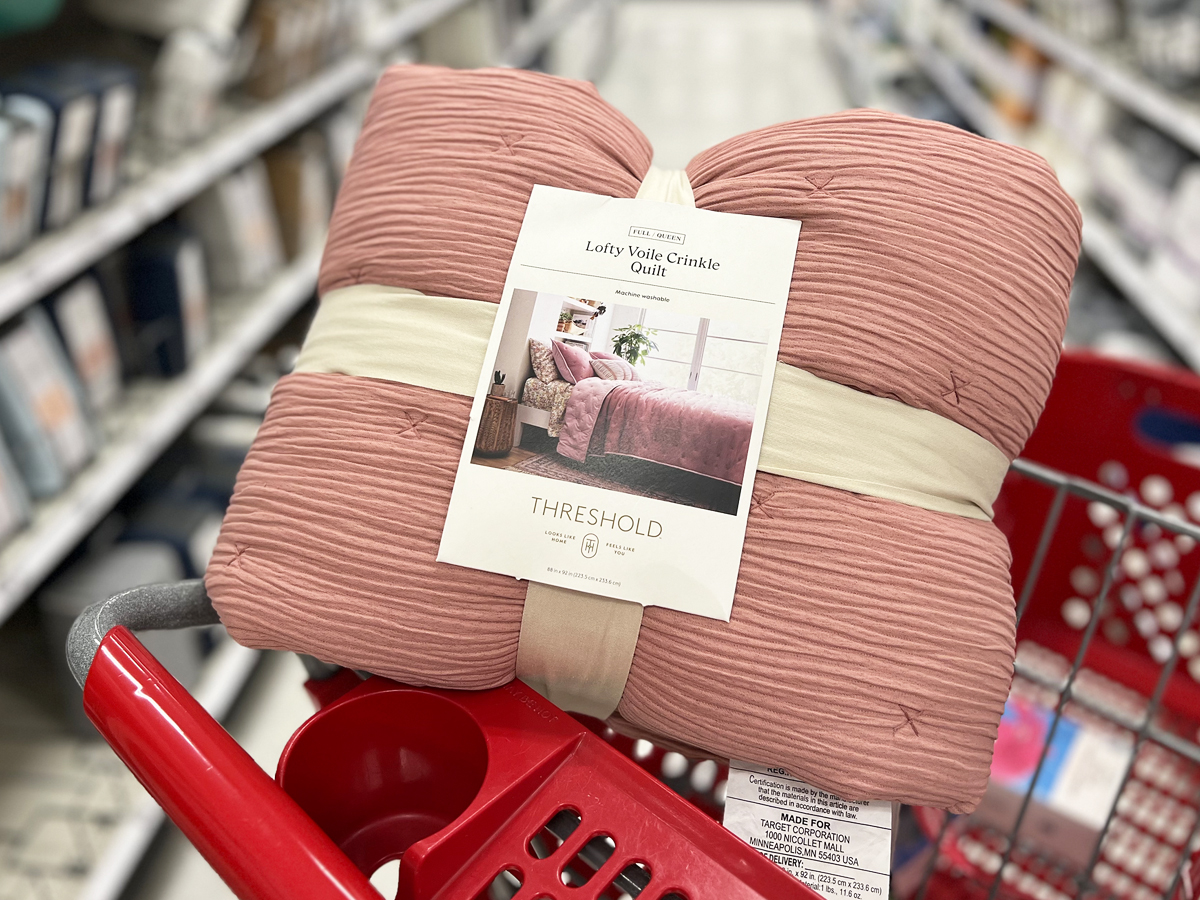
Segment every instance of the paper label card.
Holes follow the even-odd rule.
[[[892,803],[885,801],[849,802],[791,777],[786,770],[731,760],[727,785],[724,826],[829,900],[883,900],[888,897],[892,841]]]
[[[440,561],[606,596],[729,620],[800,228],[800,222],[719,213],[649,200],[618,199],[539,186],[533,190],[510,266],[474,400],[438,557]]]

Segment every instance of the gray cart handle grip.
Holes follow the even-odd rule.
[[[120,624],[134,631],[175,629],[218,624],[220,620],[207,595],[201,578],[184,581],[143,586],[124,591],[107,600],[91,605],[81,613],[71,628],[67,642],[67,659],[74,678],[82,689],[96,653],[107,632]]]

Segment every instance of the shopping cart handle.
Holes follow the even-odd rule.
[[[122,760],[240,899],[245,900],[381,900],[369,881],[318,825],[236,742],[124,626],[143,628],[186,627],[217,622],[200,580],[131,590],[86,610],[71,631],[68,653],[73,671],[84,687],[84,711]]]
[[[142,586],[125,591],[85,609],[76,620],[69,633],[67,644],[68,663],[79,686],[83,688],[96,653],[108,631],[120,624],[134,631],[175,629],[218,624],[219,618],[208,597],[202,579]]]

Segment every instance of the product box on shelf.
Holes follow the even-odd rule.
[[[186,144],[207,134],[212,126],[221,92],[226,84],[233,64],[236,41],[193,29],[180,29],[170,34],[162,44],[151,75],[153,86],[150,103],[149,128],[156,140],[167,145]]]
[[[232,35],[244,19],[248,0],[206,0],[202,3],[191,0],[160,0],[154,3],[143,0],[85,0],[84,5],[91,15],[111,26],[156,38],[164,38],[178,29],[194,29],[220,35]]]
[[[31,182],[38,166],[38,135],[32,124],[13,116],[0,113],[0,259],[11,255],[31,238],[33,227],[32,206],[30,202]]]
[[[284,253],[266,169],[262,161],[256,158],[239,170],[219,180],[183,208],[182,218],[200,238],[204,248],[211,283],[215,292],[223,293],[258,286],[268,279],[283,263]]]
[[[1128,4],[1128,30],[1138,62],[1146,73],[1169,89],[1176,90],[1184,89],[1200,81],[1200,6],[1186,0],[1132,0]]]
[[[133,127],[137,95],[137,74],[133,69],[118,62],[106,60],[80,60],[69,65],[69,70],[91,85],[96,92],[98,107],[92,152],[87,171],[86,205],[94,205],[105,201],[115,193],[121,182],[121,169],[125,152]]]
[[[1193,162],[1182,172],[1176,184],[1165,219],[1162,240],[1152,251],[1148,264],[1149,271],[1157,286],[1161,287],[1175,302],[1188,309],[1200,311],[1200,162]]]
[[[5,96],[0,106],[0,259],[11,255],[27,244],[40,229],[54,116],[50,106],[37,98],[26,95]]]
[[[30,510],[30,498],[4,439],[0,435],[0,546],[29,520]]]
[[[129,247],[127,262],[127,293],[129,309],[145,370],[167,377],[183,372],[208,342],[210,309],[208,283],[205,271],[205,253],[200,241],[191,231],[169,220],[150,230]]]
[[[131,312],[128,287],[128,247],[122,247],[97,261],[90,272],[99,286],[116,343],[123,379],[128,380],[145,374],[146,365],[138,339],[138,331]]]
[[[324,17],[323,4],[312,0],[297,2],[290,0],[260,0],[254,6],[249,17],[250,26],[258,35],[258,48],[246,85],[247,92],[260,99],[270,99],[316,70],[320,63],[321,33]]]
[[[33,97],[48,105],[54,116],[49,159],[48,182],[41,217],[42,229],[57,228],[71,221],[84,206],[89,160],[92,152],[98,106],[96,93],[92,85],[68,64],[47,64],[29,70],[0,84],[0,95]]]
[[[99,284],[94,276],[88,275],[79,279],[48,300],[48,305],[93,413],[100,414],[110,409],[120,397],[122,386],[121,362],[113,329]]]
[[[365,108],[364,103],[356,96],[344,103],[323,118],[320,124],[327,148],[335,187],[339,187],[342,179],[349,165],[355,144],[361,129]],[[363,94],[362,100],[366,99],[370,94]]]
[[[0,423],[30,493],[38,498],[57,494],[91,458],[98,444],[98,439],[86,414],[82,392],[45,311],[38,305],[6,324],[0,335]]]
[[[269,151],[264,157],[268,173],[284,247],[289,258],[294,258],[304,250],[315,245],[323,235],[331,213],[333,202],[326,144],[320,132],[309,129]]]

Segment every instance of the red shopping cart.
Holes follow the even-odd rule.
[[[308,684],[321,709],[292,737],[272,782],[126,630],[215,623],[216,618],[199,581],[130,591],[86,612],[73,630],[69,653],[90,716],[123,759],[241,898],[377,897],[364,876],[389,859],[401,859],[399,898],[453,900],[781,898],[817,896],[718,825],[723,765],[693,762],[614,734],[599,722],[579,723],[518,682],[483,694],[415,689],[342,670]],[[915,811],[931,847],[914,895],[919,898],[1193,898],[1200,875],[1192,853],[1200,844],[1200,628],[1200,551],[1200,378],[1083,355],[1066,355],[1041,422],[997,502],[997,522],[1011,538],[1019,621],[1014,696],[1049,709],[1029,784],[1008,828],[923,808]],[[1031,815],[1056,731],[1080,721],[1123,737],[1131,748],[1111,802],[1078,861],[1067,861],[1044,846]]]
[[[90,718],[128,767],[242,900],[296,900],[300,898],[379,899],[366,876],[388,861],[399,859],[399,900],[566,900],[670,900],[794,898],[816,900],[818,896],[657,779],[637,763],[520,682],[480,693],[417,689],[343,670],[309,688],[322,708],[291,737],[273,782],[128,630],[215,624],[217,618],[199,581],[134,589],[84,611],[71,633],[67,652]]]
[[[1034,770],[1004,829],[977,816],[952,818],[932,809],[915,811],[932,845],[917,898],[1027,898],[1045,900],[1080,897],[1150,898],[1195,896],[1190,856],[1200,844],[1200,745],[1200,636],[1195,625],[1200,589],[1200,379],[1190,373],[1078,354],[1065,354],[1040,424],[1005,482],[995,519],[1011,539],[1019,621],[1013,700],[1037,705],[1049,712],[1035,747]],[[1112,802],[1074,840],[1085,843],[1074,861],[1055,851],[1038,814],[1048,771],[1054,766],[1055,733],[1080,726],[1124,741],[1130,749],[1112,783]]]

